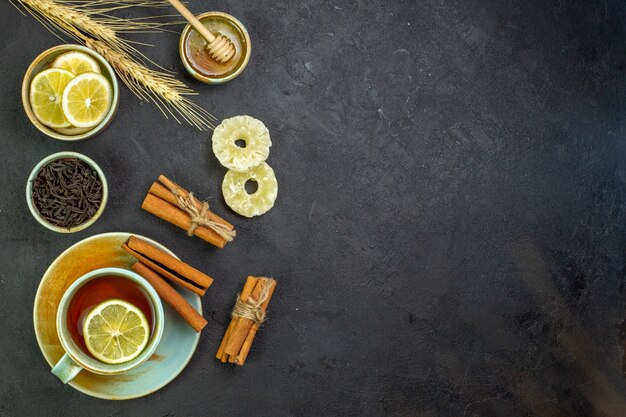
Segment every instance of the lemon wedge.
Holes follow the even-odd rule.
[[[111,106],[112,98],[112,89],[108,80],[100,74],[88,72],[78,75],[69,82],[63,92],[61,100],[63,114],[72,126],[86,128],[93,127],[99,124],[106,116]]]
[[[66,70],[76,75],[87,72],[101,73],[100,68],[96,60],[87,54],[82,52],[74,51],[65,53],[57,57],[52,64],[52,68],[58,68]]]
[[[97,359],[108,364],[117,364],[127,362],[139,356],[146,346],[150,337],[150,330],[148,322],[142,311],[128,302],[118,299],[111,299],[96,306],[86,317],[83,326],[83,333],[87,349]]]
[[[36,118],[44,125],[54,128],[63,128],[71,126],[70,122],[65,118],[62,108],[62,96],[65,89],[68,84],[75,76],[70,72],[62,69],[55,68],[42,71],[35,76],[30,85],[30,101],[31,107]]]

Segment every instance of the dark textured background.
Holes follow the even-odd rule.
[[[247,113],[266,122],[274,144],[269,161],[277,172],[280,188],[276,207],[265,216],[248,221],[227,210],[219,191],[224,172],[210,151],[210,134],[165,121],[154,107],[137,99],[124,89],[118,116],[103,135],[83,143],[66,144],[44,137],[28,123],[19,100],[22,76],[33,57],[59,41],[4,0],[0,5],[1,50],[0,113],[0,235],[2,272],[0,276],[0,416],[565,416],[626,416],[626,384],[623,368],[626,305],[624,282],[626,162],[626,6],[623,1],[491,1],[471,0],[284,2],[247,0],[227,3],[189,1],[191,11],[222,10],[237,16],[249,28],[254,48],[250,65],[240,78],[219,88],[202,85],[185,74],[177,54],[177,34],[143,37],[159,45],[146,53],[173,71],[201,93],[198,102],[221,118]],[[32,303],[41,275],[56,256],[77,240],[105,231],[132,231],[157,239],[217,279],[204,300],[204,314],[211,321],[190,364],[173,383],[151,396],[127,402],[98,401],[64,386],[53,376],[39,351],[32,328]],[[105,215],[90,229],[66,237],[40,227],[28,212],[23,193],[26,179],[34,164],[49,153],[68,149],[85,153],[100,163],[111,183],[111,197]],[[212,200],[215,209],[236,224],[240,233],[235,243],[220,252],[183,234],[139,209],[150,182],[161,172]],[[272,274],[280,280],[268,327],[261,333],[243,370],[219,364],[213,357],[228,320],[233,297],[247,274]]]

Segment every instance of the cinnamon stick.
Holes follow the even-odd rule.
[[[167,188],[158,182],[154,182],[151,186],[148,192],[162,199],[175,206],[179,205],[178,204],[178,200],[175,194]],[[229,230],[233,230],[234,226],[225,220],[214,213],[208,210],[207,216],[212,220],[223,225]],[[202,210],[203,204],[198,199],[194,197],[193,200],[194,204],[198,210]],[[184,195],[189,195],[189,193],[181,189],[180,193]],[[205,226],[198,226],[201,227],[207,227]]]
[[[218,349],[216,356],[220,361],[225,362],[229,361],[229,355],[224,352],[224,349],[232,331],[237,321],[237,318],[232,318],[227,329]],[[242,291],[239,295],[239,297],[243,302],[247,302],[248,299],[257,282],[257,278],[250,275],[247,279]]]
[[[213,279],[195,268],[187,264],[175,257],[163,251],[151,244],[134,236],[130,236],[126,244],[132,249],[151,259],[177,274],[191,281],[197,286],[206,289],[213,283]]]
[[[222,249],[235,235],[234,226],[208,209],[205,212],[206,203],[202,203],[189,192],[163,175],[159,175],[158,182],[153,183],[142,205],[145,210],[168,222],[188,231],[214,245]],[[211,225],[193,223],[200,212],[203,220],[211,223]],[[185,199],[185,207],[181,207],[181,198]],[[196,212],[192,213],[195,207]],[[189,202],[193,207],[189,207]]]
[[[228,354],[234,357],[238,354],[253,324],[253,321],[245,318],[239,317],[230,337],[225,347],[224,351]],[[263,280],[258,280],[250,296],[254,301],[258,300],[260,294],[267,282]],[[241,302],[245,303],[249,300],[241,298]]]
[[[253,323],[253,324],[246,338],[243,343],[239,353],[236,357],[234,362],[241,366],[245,363],[255,337],[259,327],[259,323]],[[272,280],[270,284],[271,286],[269,293],[267,298],[261,307],[264,312],[266,311],[276,286],[276,281]]]
[[[123,249],[138,259],[139,261],[171,281],[177,283],[201,296],[205,293],[207,288],[212,284],[213,279],[207,275],[174,257],[164,252],[147,242],[141,240],[133,236],[131,236],[126,243],[122,245]]]
[[[246,338],[238,355],[235,357],[234,362],[238,365],[242,366],[245,362],[249,353],[257,331],[259,327],[255,322],[250,330]]]
[[[231,321],[216,355],[219,360],[223,362],[235,363],[239,365],[243,365],[249,353],[251,346],[260,325],[248,318],[240,317],[234,317]],[[272,279],[268,279],[258,278],[250,276],[247,280],[241,293],[238,299],[243,303],[258,300],[261,295],[264,291],[266,285],[269,285],[267,296],[263,303],[259,307],[263,313],[266,311],[276,286],[276,281]]]
[[[153,182],[153,183],[147,192],[162,199],[173,205],[177,205],[177,200],[175,195],[163,185],[157,182]]]
[[[242,290],[240,297],[243,302],[247,302],[252,292],[256,286],[258,282],[258,278],[253,276],[249,276],[246,281]]]
[[[159,175],[159,181],[168,188],[188,197],[190,193],[182,187],[166,177],[165,175]],[[209,210],[207,214],[211,220],[224,225],[229,230],[234,230],[236,227],[229,223],[216,214]],[[193,201],[195,205],[198,210],[202,209],[204,204],[194,196]],[[173,196],[174,192],[171,191]]]
[[[228,355],[224,353],[224,348],[227,340],[231,333],[235,323],[235,319],[231,319],[231,320],[223,338],[219,346],[216,356],[216,358],[223,362],[227,362],[228,360]]]
[[[207,322],[200,313],[195,310],[183,296],[170,285],[158,274],[140,262],[137,262],[130,268],[141,276],[152,285],[162,299],[176,311],[196,332],[200,332],[207,324]]]
[[[158,197],[154,194],[148,193],[145,198],[142,204],[143,209],[160,218],[182,229],[187,230],[191,229],[192,223],[190,216],[184,211],[175,205],[170,203],[163,199]],[[194,231],[194,235],[219,248],[223,248],[227,242],[220,235],[210,228],[203,226],[199,226]]]
[[[231,321],[223,339],[218,349],[217,357],[223,362],[229,361],[230,355],[226,354],[224,351],[226,345],[232,332],[232,330],[235,326],[237,322],[238,318],[231,318]],[[242,291],[239,296],[242,302],[247,302],[251,293],[255,287],[258,280],[256,277],[250,276],[247,279]]]

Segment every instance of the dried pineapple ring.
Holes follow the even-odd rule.
[[[232,210],[241,215],[247,217],[252,217],[264,214],[273,207],[277,195],[278,187],[276,178],[273,169],[264,161],[261,165],[248,171],[243,173],[230,170],[225,175],[222,186],[223,195],[226,203]],[[249,194],[245,188],[245,183],[250,180],[255,181],[258,186],[256,192]]]
[[[265,125],[260,121],[249,116],[237,116],[223,120],[221,124],[215,128],[212,138],[212,145],[213,151],[221,164],[225,167],[234,171],[240,172],[244,172],[259,165],[267,159],[270,151],[271,143],[269,132]],[[239,140],[245,141],[244,147],[239,147],[236,142]]]

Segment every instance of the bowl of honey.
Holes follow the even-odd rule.
[[[210,31],[216,35],[220,34],[228,37],[235,47],[236,51],[235,55],[225,63],[217,62],[206,49],[206,41],[189,23],[182,32],[179,44],[179,53],[184,66],[193,77],[202,82],[209,84],[220,84],[230,81],[239,75],[248,64],[251,52],[251,44],[249,35],[242,23],[231,15],[221,12],[207,12],[197,16],[198,20]]]

